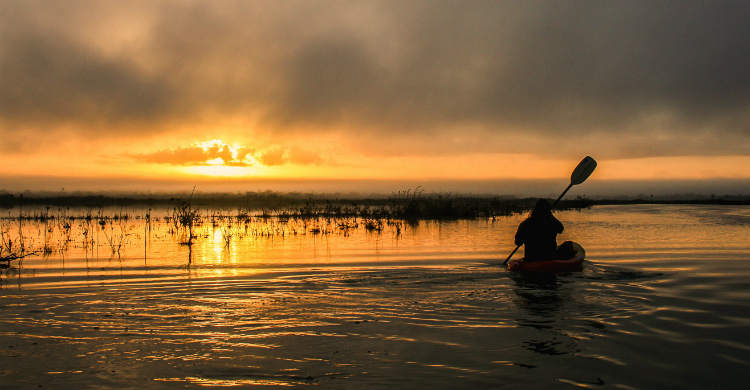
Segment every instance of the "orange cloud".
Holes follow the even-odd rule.
[[[326,165],[327,161],[317,152],[310,151],[296,146],[289,148],[279,146],[263,151],[258,151],[255,147],[241,146],[236,148],[218,139],[194,143],[188,147],[178,147],[174,149],[166,149],[150,153],[138,154],[129,154],[130,157],[144,163],[165,164],[183,166],[193,166],[220,165],[238,167],[248,167],[257,163],[267,166],[277,166],[289,164],[302,165]]]
[[[288,154],[289,161],[295,164],[302,165],[322,165],[327,162],[317,153],[309,151],[299,147],[293,147],[289,149]]]
[[[179,147],[175,149],[165,149],[151,153],[139,154],[130,154],[129,156],[141,162],[150,163],[189,166],[214,165],[222,165],[243,167],[252,165],[256,162],[252,156],[256,149],[243,146],[236,148],[224,143],[218,139],[198,143],[194,143],[188,147]]]
[[[269,150],[259,154],[258,159],[259,162],[264,165],[269,166],[284,165],[287,161],[284,155],[285,154],[285,150],[281,148],[274,148],[276,149]]]
[[[284,165],[289,163],[297,165],[331,165],[318,153],[295,146],[287,149],[279,147],[258,154],[258,160],[262,165],[271,166]]]

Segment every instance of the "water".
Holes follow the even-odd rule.
[[[209,386],[363,388],[479,388],[744,389],[750,381],[750,267],[748,263],[750,211],[747,207],[671,206],[599,206],[587,211],[558,213],[567,230],[559,239],[574,239],[587,249],[585,271],[540,278],[506,271],[499,265],[513,248],[511,237],[523,216],[487,221],[423,222],[417,226],[384,226],[381,232],[365,230],[362,225],[346,229],[321,221],[223,226],[202,225],[192,246],[166,223],[152,223],[150,231],[142,220],[118,221],[83,234],[85,223],[73,224],[67,248],[59,238],[65,231],[53,226],[24,226],[36,245],[48,242],[48,256],[26,258],[20,269],[4,270],[0,295],[0,388],[187,388]],[[329,234],[311,234],[313,227]],[[111,248],[122,242],[119,254]]]

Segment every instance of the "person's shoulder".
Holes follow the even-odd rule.
[[[518,228],[519,230],[524,229],[532,225],[533,223],[532,219],[531,218],[527,218],[520,223]]]

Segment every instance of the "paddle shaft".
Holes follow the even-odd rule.
[[[580,162],[571,175],[571,179],[569,185],[551,206],[550,210],[554,208],[555,206],[568,191],[571,187],[582,183],[589,177],[596,167],[597,165],[596,161],[588,155]],[[508,257],[503,263],[504,266],[507,263],[520,247],[518,244]]]
[[[574,184],[570,184],[557,199],[552,205],[550,209],[551,211],[555,206],[560,200],[568,191],[573,185]],[[515,248],[506,259],[503,264],[504,265],[508,264],[507,263],[517,251],[520,247],[522,245],[517,245]]]
[[[506,259],[503,263],[503,266],[507,264],[507,263],[510,259],[517,251],[520,247],[522,245],[517,245],[515,248]]]
[[[555,206],[569,190],[573,185],[574,184],[570,184],[557,199],[553,204],[552,203],[551,209],[554,209]]]

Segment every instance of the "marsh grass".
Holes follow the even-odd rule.
[[[18,266],[24,258],[37,255],[47,258],[56,254],[64,257],[71,248],[81,248],[87,251],[93,251],[99,244],[108,246],[111,257],[119,256],[121,252],[128,244],[131,235],[129,223],[132,219],[142,219],[147,217],[135,216],[121,209],[115,213],[105,214],[101,209],[96,214],[92,209],[75,214],[68,208],[54,208],[47,206],[43,209],[33,209],[26,212],[20,209],[17,215],[10,215],[0,218],[0,268],[12,268],[12,261],[18,260]],[[32,235],[35,230],[39,233],[35,236],[41,241],[38,245],[27,235]]]
[[[27,243],[23,230],[23,212],[20,206],[18,220],[13,220],[9,213],[8,219],[0,223],[0,269],[5,269],[9,268],[12,261],[18,261],[19,265],[24,258],[38,254],[38,250],[33,249],[33,241]],[[14,236],[12,232],[13,228],[17,228],[17,234]]]
[[[9,223],[0,225],[0,268],[9,268],[12,261],[22,261],[24,258],[38,254],[39,250],[33,249],[33,242],[27,242],[22,230],[23,228],[19,219],[17,226],[17,232],[15,235],[11,230],[15,230],[12,223]]]
[[[116,211],[105,212],[103,208],[72,212],[69,207],[53,207],[49,205],[25,211],[20,208],[17,214],[0,218],[0,268],[10,268],[12,262],[29,256],[40,255],[48,257],[58,253],[64,257],[71,247],[84,249],[87,253],[100,247],[107,248],[111,258],[119,257],[137,233],[132,229],[139,224],[131,221],[143,221],[143,232],[144,258],[152,224],[161,224],[179,245],[187,246],[191,253],[193,244],[199,240],[218,239],[217,234],[221,234],[221,243],[227,251],[237,242],[242,240],[304,235],[329,235],[336,234],[347,236],[360,228],[370,234],[392,234],[398,238],[407,226],[416,227],[423,221],[439,221],[465,219],[489,219],[527,212],[532,208],[537,199],[507,199],[453,196],[449,194],[426,195],[421,187],[415,189],[394,193],[386,199],[309,199],[301,201],[283,202],[271,207],[255,208],[249,203],[230,210],[225,203],[197,202],[193,190],[187,198],[170,199],[170,208],[155,215],[151,207],[141,215],[129,212],[122,206]],[[578,209],[591,207],[593,200],[579,196],[573,200],[560,202],[558,209]],[[23,234],[24,229],[38,229],[41,244],[37,245]]]
[[[103,229],[104,235],[111,251],[110,257],[114,257],[116,255],[119,257],[123,248],[128,241],[127,240],[130,235],[127,225],[127,220],[119,219],[121,220],[111,220],[109,223],[109,229]]]
[[[292,218],[359,218],[369,220],[394,220],[409,221],[432,220],[449,220],[487,218],[494,218],[500,216],[505,216],[528,211],[536,200],[530,201],[524,200],[512,202],[495,199],[463,197],[453,197],[449,195],[441,195],[426,197],[422,196],[423,192],[419,190],[413,191],[410,190],[396,193],[379,204],[367,204],[345,201],[328,200],[322,203],[316,203],[310,200],[299,206],[293,204],[272,209],[263,209],[258,217],[287,219]]]
[[[183,245],[191,246],[196,238],[194,231],[195,226],[203,222],[199,211],[192,208],[192,198],[194,194],[195,186],[189,198],[186,200],[179,199],[175,200],[172,209],[172,214],[169,218],[173,221],[176,231],[182,233],[182,239],[180,243]]]

